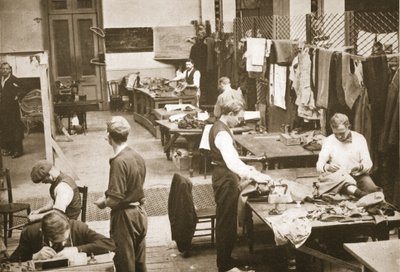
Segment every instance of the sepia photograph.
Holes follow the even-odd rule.
[[[293,271],[316,272],[397,272],[400,266],[400,232],[399,47],[399,0],[0,0],[0,272],[42,271],[165,272],[278,272]]]

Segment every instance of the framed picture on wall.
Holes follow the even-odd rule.
[[[105,39],[106,53],[112,53],[135,52],[153,52],[153,29],[149,27],[139,27],[137,28],[109,28],[105,29]]]

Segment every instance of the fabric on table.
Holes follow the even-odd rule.
[[[248,195],[246,195],[246,194],[255,190],[256,188],[256,186],[252,184],[250,184],[244,188],[243,189],[240,193],[239,200],[238,198],[237,221],[238,225],[237,230],[237,234],[239,235],[244,232],[242,231],[245,224],[246,208],[246,203],[248,199]]]
[[[329,193],[330,194],[334,194],[339,193],[344,186],[352,185],[357,186],[357,183],[355,179],[350,175],[346,172],[342,170],[339,170],[333,173],[329,172],[325,172],[321,174],[318,178],[318,182],[319,181],[316,185],[318,189],[317,192],[318,190],[317,196],[321,196],[321,195]]]
[[[311,233],[311,229],[312,229],[310,220],[306,218],[307,214],[308,214],[306,210],[302,208],[294,208],[286,211],[281,215],[274,216],[270,216],[265,218],[271,225],[275,236],[276,245],[283,245],[289,242],[293,244],[297,249],[304,244]]]

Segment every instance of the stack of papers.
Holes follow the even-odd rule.
[[[164,107],[165,110],[167,111],[184,110],[195,110],[196,108],[196,107],[190,104],[166,104]]]
[[[244,120],[259,120],[260,118],[260,112],[258,111],[245,111],[244,114]]]

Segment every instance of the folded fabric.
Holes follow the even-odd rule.
[[[297,248],[303,245],[311,233],[311,229],[312,229],[310,220],[306,218],[307,214],[308,214],[306,210],[302,208],[294,208],[286,211],[281,215],[267,217],[266,219],[271,225],[274,233],[276,245],[283,245],[289,242],[293,244]]]
[[[333,173],[329,172],[322,173],[318,178],[319,182],[314,185],[318,188],[316,195],[316,196],[320,196],[327,193],[334,194],[339,193],[343,186],[352,185],[357,185],[357,183],[351,175],[346,172],[342,170],[337,171]]]

